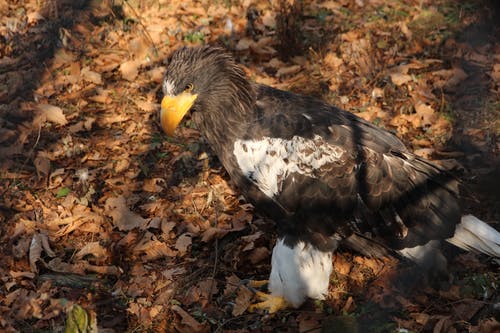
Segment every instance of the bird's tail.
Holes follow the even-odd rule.
[[[491,226],[472,215],[463,215],[461,221],[456,227],[455,233],[453,237],[446,240],[448,242],[458,247],[467,251],[475,251],[483,253],[493,257],[500,257],[500,233]]]

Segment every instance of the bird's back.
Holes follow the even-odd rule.
[[[257,98],[251,121],[242,125],[241,135],[231,144],[238,169],[234,173],[237,183],[247,197],[278,222],[279,228],[286,234],[295,234],[299,237],[328,237],[336,234],[343,238],[353,233],[368,234],[395,249],[410,247],[426,243],[430,239],[442,239],[452,235],[456,224],[460,221],[460,208],[457,202],[458,182],[441,168],[410,153],[396,136],[344,111],[315,98],[303,96],[256,84]]]

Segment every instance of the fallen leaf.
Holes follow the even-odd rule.
[[[276,74],[277,77],[290,76],[296,74],[301,70],[301,66],[299,65],[293,65],[291,66],[279,68]]]
[[[41,255],[43,247],[41,238],[39,234],[35,233],[32,238],[29,251],[29,259],[30,267],[32,272],[38,273],[38,269],[36,265],[37,261],[41,260]]]
[[[52,249],[51,248],[49,243],[49,239],[47,235],[46,234],[42,232],[43,233],[39,233],[40,241],[41,239],[43,249],[46,254],[50,257],[55,257],[56,255]]]
[[[140,109],[147,112],[153,112],[151,111],[159,110],[160,106],[158,103],[156,103],[140,100],[135,100],[135,103],[139,108]]]
[[[182,323],[190,328],[194,332],[198,332],[202,333],[207,332],[209,331],[209,327],[206,323],[202,324],[197,321],[187,312],[179,306],[175,304],[171,306],[171,309],[175,312],[181,317],[182,321]]]
[[[262,23],[266,26],[272,28],[274,28],[276,25],[276,14],[272,11],[266,11],[262,18]]]
[[[203,232],[201,240],[206,243],[210,242],[214,239],[219,239],[223,237],[230,232],[230,231],[231,230],[214,227],[209,227],[208,229]]]
[[[187,251],[187,250],[192,243],[192,238],[190,234],[186,233],[180,235],[177,240],[175,246],[181,256],[185,254]]]
[[[500,323],[496,319],[492,317],[484,320],[480,322],[478,326],[472,327],[471,328],[471,332],[474,333],[496,333],[500,332]]]
[[[44,20],[46,19],[37,11],[35,12],[31,12],[26,15],[27,20],[28,24],[32,25]]]
[[[390,76],[391,80],[395,85],[400,86],[412,80],[412,79],[411,75],[399,73],[391,73]]]
[[[96,93],[95,95],[87,97],[88,100],[98,103],[106,104],[110,104],[112,101],[111,97],[108,95],[110,94],[109,90],[101,88],[102,87],[96,87],[95,89]]]
[[[162,271],[162,275],[167,279],[169,280],[173,279],[174,276],[179,275],[185,274],[187,272],[185,268],[183,267],[176,267],[168,269]]]
[[[254,293],[245,286],[241,285],[238,289],[236,296],[235,303],[232,311],[232,315],[234,316],[238,316],[244,313],[248,308],[251,304],[251,302],[253,298]]]
[[[315,333],[319,333],[323,331],[322,329],[321,320],[323,318],[319,318],[317,314],[304,313],[300,313],[298,317],[297,316],[297,320],[299,324],[299,332]]]
[[[87,243],[75,254],[75,258],[80,259],[89,254],[90,254],[99,259],[107,258],[108,254],[108,253],[107,249],[102,246],[98,241],[95,242]]]
[[[323,61],[325,65],[329,67],[333,70],[338,70],[338,69],[343,63],[343,59],[340,58],[335,55],[334,53],[330,52],[324,57]]]
[[[40,179],[46,179],[50,173],[50,160],[47,153],[43,151],[38,151],[37,156],[34,161],[35,169],[36,167],[37,177]]]
[[[164,66],[158,66],[146,72],[146,76],[152,81],[159,84],[162,83],[166,69],[166,67]]]
[[[81,71],[81,75],[84,80],[96,84],[102,84],[102,79],[101,74],[90,70],[89,67],[84,67]]]
[[[113,224],[121,231],[129,231],[135,228],[144,229],[147,225],[148,220],[145,219],[133,212],[127,207],[125,198],[122,196],[117,197],[111,197],[106,200],[105,207],[105,213],[113,218]]]
[[[65,125],[67,124],[67,120],[61,108],[53,105],[47,104],[37,104],[36,108],[46,120],[60,125]]]
[[[348,275],[352,268],[351,263],[347,260],[341,255],[337,253],[334,259],[334,270],[340,274],[344,275]]]
[[[422,157],[426,159],[431,159],[435,151],[435,149],[431,148],[422,148],[414,150],[414,154],[418,156]]]
[[[262,261],[263,260],[269,258],[270,254],[270,252],[268,248],[263,246],[262,247],[258,247],[252,250],[248,256],[249,259],[252,264],[255,264]]]
[[[416,120],[415,127],[428,126],[434,124],[437,118],[437,116],[432,106],[428,105],[424,103],[416,103],[414,106],[416,112],[420,120]]]
[[[453,325],[453,323],[451,319],[451,316],[434,316],[431,318],[439,318],[433,329],[432,333],[444,333],[449,332],[449,328]]]
[[[226,297],[230,296],[237,291],[237,290],[241,284],[241,280],[234,274],[230,275],[232,276],[226,277],[226,283],[225,288],[223,294]]]
[[[242,51],[247,50],[251,47],[255,45],[255,43],[251,38],[243,37],[238,42],[235,47],[236,51]]]
[[[125,62],[121,64],[119,69],[122,76],[125,80],[130,81],[134,81],[138,75],[139,69],[141,62],[137,60],[131,60]]]
[[[157,259],[165,257],[174,257],[177,255],[177,251],[175,251],[169,248],[166,243],[159,241],[151,232],[147,232],[144,236],[140,243],[133,248],[133,252],[138,255],[144,254],[143,259],[144,261],[148,261]]]

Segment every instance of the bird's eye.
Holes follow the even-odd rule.
[[[193,84],[190,83],[186,85],[184,91],[187,92],[191,92],[194,88]]]

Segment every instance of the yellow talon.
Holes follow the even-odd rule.
[[[259,300],[262,300],[262,302],[256,303],[249,306],[248,310],[249,312],[266,311],[271,314],[285,309],[291,306],[283,297],[279,296],[275,296],[258,291],[255,294]]]
[[[261,288],[266,285],[268,284],[268,280],[250,280],[248,284],[250,287],[257,288]]]

